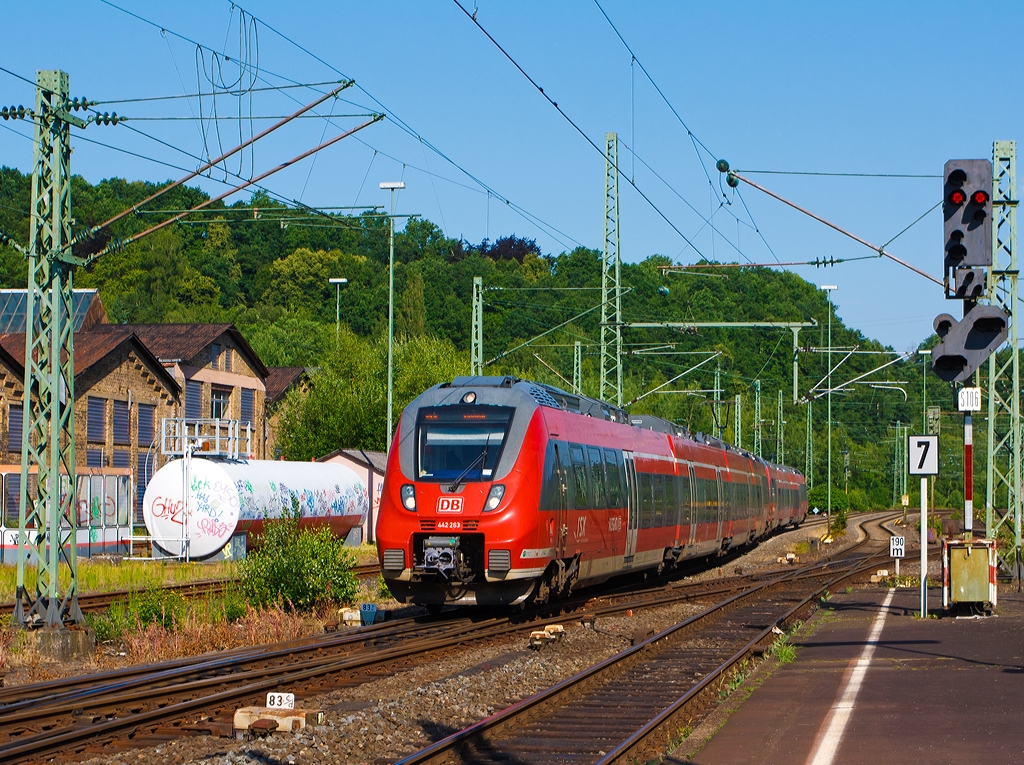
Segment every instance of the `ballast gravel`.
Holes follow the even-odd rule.
[[[565,626],[564,639],[539,651],[529,650],[527,632],[479,646],[468,645],[464,651],[360,686],[296,700],[296,707],[325,710],[325,724],[294,734],[280,733],[258,740],[239,740],[206,736],[182,738],[153,747],[118,752],[86,760],[89,765],[115,765],[199,763],[206,765],[301,765],[317,763],[345,763],[349,765],[374,765],[392,762],[581,671],[627,648],[635,631],[663,630],[702,609],[694,603],[684,603],[662,608],[638,610],[631,616],[599,618],[593,628],[581,625],[578,616],[549,621]],[[726,568],[702,576],[732,575],[737,567],[746,573],[774,565],[777,557],[816,532],[812,528],[777,536]],[[835,546],[853,543],[854,534]]]

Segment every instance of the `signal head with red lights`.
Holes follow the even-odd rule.
[[[990,160],[974,160],[951,160],[946,162],[943,175],[944,181],[943,209],[944,225],[944,265],[947,284],[951,286],[956,283],[956,269],[992,266],[991,202],[992,166]],[[961,297],[947,287],[947,298]]]

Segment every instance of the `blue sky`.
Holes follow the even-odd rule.
[[[624,180],[620,186],[621,254],[631,262],[659,252],[682,264],[708,258],[764,263],[865,256],[870,251],[748,187],[723,207],[713,157],[724,157],[736,169],[928,175],[932,178],[862,178],[796,175],[750,175],[754,179],[878,245],[887,242],[941,199],[941,167],[948,158],[989,157],[994,139],[1016,139],[1021,132],[1020,63],[1011,46],[1024,36],[1024,10],[1017,4],[890,3],[649,3],[601,0],[602,7],[693,134],[711,153],[695,151],[691,138],[628,54],[593,0],[554,2],[461,2],[595,144],[610,130],[620,134],[620,168],[689,240],[692,247]],[[242,7],[260,21],[241,24],[242,12],[228,1],[114,2],[158,25],[149,25],[97,0],[54,0],[44,23],[32,2],[8,3],[0,66],[32,79],[36,69],[62,68],[70,73],[72,94],[100,100],[211,92],[203,74],[218,65],[224,82],[238,77],[238,57],[260,69],[255,87],[333,80],[341,72],[357,81],[333,107],[335,115],[384,110],[392,117],[267,180],[274,193],[317,206],[388,204],[379,181],[406,180],[398,211],[425,215],[453,235],[475,242],[513,233],[536,239],[543,251],[556,253],[579,244],[602,246],[604,160],[528,82],[453,2],[246,2]],[[902,351],[929,335],[935,314],[957,311],[934,284],[893,263],[871,258],[824,269],[792,268],[810,282],[839,285],[834,297],[843,321]],[[82,136],[190,169],[196,160],[129,130],[129,125],[196,156],[238,143],[239,121],[204,122],[190,119],[89,127]],[[310,88],[211,98],[103,105],[131,117],[220,115],[285,115],[316,96]],[[346,116],[329,125],[315,118],[285,127],[228,169],[261,172],[363,120]],[[76,131],[72,170],[94,182],[112,176],[159,181],[180,176],[174,169],[79,140]],[[941,277],[941,219],[936,210],[892,243],[892,253]],[[30,170],[32,142],[0,128],[0,163]],[[30,105],[33,87],[0,72],[0,103]],[[174,33],[231,56],[220,61]],[[0,122],[0,126],[29,133],[29,123]],[[227,187],[211,179],[201,183],[214,194]],[[270,124],[245,120],[242,131]]]

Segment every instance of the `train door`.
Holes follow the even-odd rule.
[[[626,480],[627,520],[626,539],[623,567],[630,568],[635,554],[640,511],[639,504],[638,483],[633,456],[631,452],[623,451],[625,464]]]
[[[558,490],[555,512],[555,520],[556,532],[554,544],[555,548],[555,557],[561,559],[565,557],[565,549],[568,532],[568,510],[567,506],[569,489],[566,472],[568,454],[563,454],[557,441],[554,445],[555,455],[555,470]]]
[[[716,537],[721,543],[723,536],[723,528],[726,521],[727,508],[724,499],[724,494],[725,488],[721,471],[716,468],[717,499],[718,521]]]
[[[697,540],[697,527],[699,519],[698,510],[697,489],[696,476],[692,464],[688,464],[687,469],[689,480],[689,484],[687,492],[689,496],[689,510],[687,514],[689,525],[689,544],[695,544]]]

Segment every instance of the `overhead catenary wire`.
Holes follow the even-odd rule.
[[[856,235],[802,207],[774,192],[731,170],[730,175],[787,205],[867,247],[877,252],[879,257],[886,257],[937,284],[944,287],[943,282],[924,271],[889,253],[882,247],[876,246]]]
[[[414,138],[475,183],[481,189],[503,202],[514,212],[528,222],[538,227],[565,248],[570,249],[563,239],[581,247],[583,243],[522,207],[459,164],[418,132],[397,114],[359,84],[354,87],[369,98],[387,114],[390,122]],[[232,3],[268,30],[342,77],[347,77],[342,71],[262,19],[247,11],[236,3]],[[357,137],[356,141],[392,160],[433,177],[453,183],[457,182],[402,161],[384,152]],[[106,4],[160,29],[166,28],[135,14],[120,8],[108,0],[100,0]],[[265,73],[293,82],[287,78],[264,69]],[[171,33],[193,44],[199,44],[179,34]]]
[[[352,85],[352,81],[347,81],[328,93],[304,106],[294,113],[270,126],[260,133],[244,141],[234,148],[205,163],[195,170],[188,173],[180,179],[162,188],[153,194],[97,226],[90,229],[90,233],[93,234],[132,214],[137,210],[171,190],[180,186],[203,172],[247,147],[283,126],[296,117],[303,114],[342,90]],[[372,121],[364,124],[371,124],[381,118],[376,116]]]
[[[242,190],[265,178],[298,162],[328,147],[350,135],[382,119],[382,115],[377,118],[368,121],[332,138],[261,174],[255,178],[244,182],[196,206],[194,210],[199,210]],[[91,256],[89,260],[94,260],[105,252],[124,247],[181,219],[193,211],[193,209],[179,214],[126,239],[114,242],[97,255]]]
[[[462,4],[459,0],[452,0],[460,9],[527,80],[555,109],[586,142],[607,161],[605,150],[592,140],[544,90]],[[644,200],[701,258],[705,257],[698,247],[681,230],[625,173],[621,173],[620,169],[616,164],[615,169],[623,178]]]

